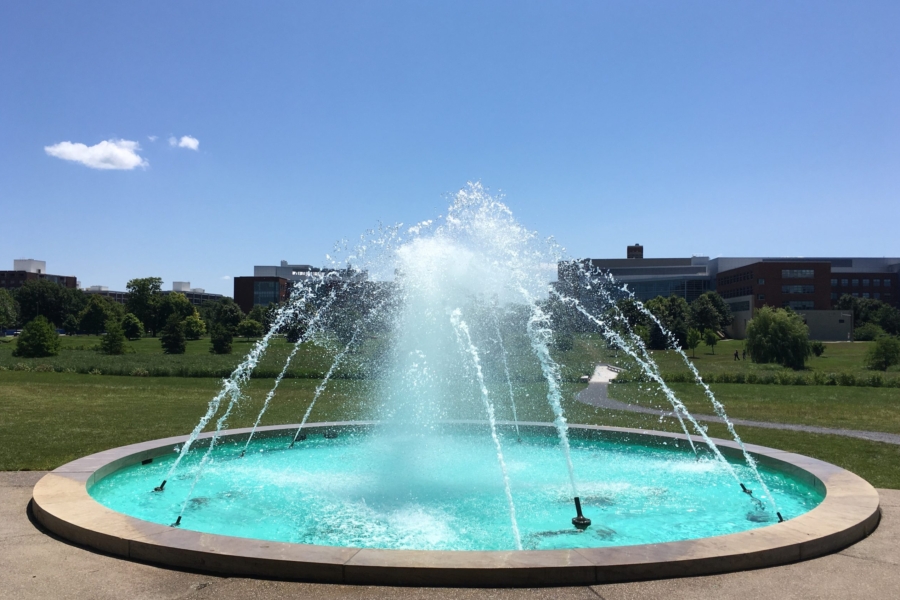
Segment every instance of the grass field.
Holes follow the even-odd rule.
[[[86,454],[121,445],[189,432],[200,418],[220,384],[213,378],[139,378],[7,371],[0,374],[0,470],[47,470]],[[900,403],[900,390],[879,390],[842,387],[826,389],[837,394],[824,400],[801,394],[827,388],[735,385],[716,388],[732,415],[757,419],[796,414],[796,422],[897,432],[897,410],[891,403]],[[750,428],[738,428],[745,441],[797,452],[832,462],[857,473],[879,487],[900,488],[900,446],[833,436]],[[311,421],[365,419],[379,416],[378,381],[366,380],[332,380],[311,414]],[[647,415],[597,409],[574,401],[574,393],[584,386],[564,384],[564,408],[570,422],[678,431],[676,422]],[[308,405],[318,381],[313,379],[285,380],[262,424],[298,422]],[[227,423],[230,428],[251,425],[273,381],[258,378],[249,383],[246,400]],[[519,402],[520,419],[548,421],[553,417],[543,398],[546,389],[539,383],[517,384],[517,398],[528,394],[535,402]],[[483,418],[478,398],[471,393],[448,418]],[[678,390],[692,408],[709,413],[704,401],[686,387]],[[510,419],[510,410],[501,391],[495,385],[499,419]],[[710,424],[709,431],[714,437],[728,437],[724,426]],[[638,394],[636,383],[612,387],[630,394]],[[858,392],[886,392],[878,397],[840,395]],[[801,396],[765,395],[773,391],[797,391]],[[869,420],[863,413],[872,411],[880,415]],[[804,402],[815,408],[803,410]]]

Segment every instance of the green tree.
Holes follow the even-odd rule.
[[[104,326],[107,335],[102,336],[99,344],[101,353],[111,355],[120,355],[125,353],[125,345],[126,339],[122,325],[119,320],[115,318],[110,318]]]
[[[703,333],[704,342],[706,346],[710,348],[713,354],[715,354],[714,349],[719,340],[717,332],[711,328],[707,328]]]
[[[889,367],[900,363],[900,340],[895,337],[885,335],[878,338],[867,353],[866,360],[866,365],[869,369],[876,370],[886,371]]]
[[[124,334],[128,340],[138,340],[144,335],[144,328],[142,323],[138,317],[132,313],[127,313],[122,320],[122,326]]]
[[[244,318],[244,314],[238,305],[230,298],[222,298],[219,301],[213,316],[213,322],[218,325],[228,328],[234,334],[239,324]]]
[[[262,324],[252,319],[245,319],[238,325],[237,332],[239,336],[247,338],[248,342],[250,337],[259,337],[263,335],[263,331]]]
[[[855,328],[853,333],[855,341],[873,341],[882,336],[885,335],[885,331],[877,324],[870,322],[866,322]]]
[[[0,336],[5,335],[6,328],[13,328],[18,321],[19,309],[18,303],[10,292],[6,289],[0,288]]]
[[[126,285],[126,290],[129,295],[126,305],[127,311],[135,315],[143,324],[145,331],[149,331],[154,338],[157,333],[157,313],[162,297],[161,289],[162,279],[157,277],[131,279]]]
[[[267,306],[257,305],[247,314],[247,318],[258,322],[262,324],[264,332],[267,331],[272,327],[278,306],[274,303],[271,303]]]
[[[195,313],[185,318],[184,323],[185,335],[188,340],[199,340],[202,335],[206,333],[206,325],[196,312]]]
[[[705,332],[707,329],[718,330],[720,326],[720,316],[709,297],[705,295],[701,295],[690,304],[690,325],[699,330]]]
[[[67,335],[72,335],[77,334],[78,330],[78,320],[75,316],[70,314],[71,315],[67,315],[62,327]]]
[[[115,317],[115,312],[110,305],[112,304],[108,299],[98,294],[91,294],[85,307],[81,312],[79,316],[79,330],[90,335],[98,335],[104,332],[107,321]]]
[[[17,357],[36,358],[41,357],[54,356],[58,354],[60,347],[59,336],[54,327],[46,317],[40,315],[25,325],[17,340],[13,355]]]
[[[891,335],[900,335],[900,310],[887,304],[883,304],[877,311],[875,318],[876,323],[887,333]]]
[[[13,293],[19,307],[19,323],[28,323],[38,316],[43,316],[53,323],[64,323],[68,315],[78,316],[85,306],[87,301],[83,292],[77,289],[70,289],[56,283],[46,280],[28,280]]]
[[[670,333],[678,347],[685,347],[689,320],[689,307],[684,298],[677,296],[671,296],[667,298],[660,296],[647,302],[645,306],[660,322],[663,328]],[[655,322],[650,324],[650,348],[657,350],[663,350],[669,348],[670,343],[664,331]]]
[[[232,350],[233,334],[230,328],[214,323],[211,328],[211,345],[210,352],[216,354],[230,354]]]
[[[766,306],[760,309],[748,325],[747,332],[746,346],[752,360],[757,363],[776,363],[795,369],[802,369],[811,351],[809,343],[809,331],[807,326],[797,314],[792,311],[783,309],[776,309]]]
[[[695,351],[696,347],[700,344],[703,336],[699,330],[693,328],[689,328],[686,338],[686,348],[690,349],[693,353],[694,358],[696,356]]]
[[[719,317],[718,327],[716,329],[723,332],[733,324],[733,314],[730,306],[721,295],[714,291],[708,291],[703,294],[703,296],[707,297],[715,309]]]
[[[181,321],[197,313],[196,309],[183,293],[177,292],[171,292],[163,294],[159,302],[156,316],[158,325],[160,329],[167,323],[170,316],[175,314]]]
[[[186,349],[186,343],[183,319],[177,314],[172,314],[161,331],[160,340],[164,353],[169,354],[184,354]]]

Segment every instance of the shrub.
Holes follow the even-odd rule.
[[[130,375],[136,377],[145,377],[149,376],[149,372],[145,369],[141,368],[136,368],[131,371]]]
[[[164,353],[169,354],[184,354],[186,349],[185,329],[183,320],[179,314],[173,313],[168,318],[160,336],[160,340]]]
[[[757,363],[777,363],[793,369],[802,369],[811,352],[808,337],[808,327],[794,311],[762,307],[748,325],[746,347],[753,361]]]
[[[885,335],[876,339],[875,343],[869,350],[866,357],[866,364],[867,368],[874,370],[886,371],[889,367],[900,363],[900,339],[890,336]]]
[[[838,385],[843,386],[856,386],[857,382],[855,375],[851,373],[840,373],[837,378]]]
[[[210,352],[216,354],[231,354],[232,350],[233,335],[229,327],[216,324],[212,326],[211,337],[211,345]]]
[[[40,364],[34,367],[33,371],[38,372],[54,372],[55,368],[51,365],[47,364]]]
[[[50,322],[44,316],[38,316],[25,326],[19,336],[13,355],[18,357],[35,358],[53,356],[59,354],[60,344],[59,336]]]
[[[129,340],[138,340],[144,335],[144,327],[140,319],[132,313],[127,313],[122,321],[122,327],[125,337]]]
[[[13,368],[14,371],[31,371],[31,367],[26,363],[23,363],[19,362],[14,365]]]
[[[885,334],[884,330],[878,325],[873,323],[867,322],[859,326],[854,329],[853,336],[855,341],[873,341]]]
[[[111,318],[105,324],[106,334],[101,339],[99,345],[100,352],[109,355],[120,355],[125,353],[125,346],[126,338],[121,325],[117,319]]]
[[[810,349],[816,357],[820,357],[824,352],[826,348],[824,343],[820,341],[816,340],[810,342]]]
[[[102,375],[102,371],[96,368],[94,368],[89,371],[88,372],[89,375]]]

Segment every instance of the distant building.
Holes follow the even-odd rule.
[[[348,275],[356,282],[367,281],[367,274],[363,272],[313,267],[306,264],[289,264],[283,259],[278,266],[254,266],[254,276],[234,277],[234,300],[246,314],[256,305],[267,306],[271,303],[278,303],[287,300],[294,284],[320,278],[337,283],[343,281]]]
[[[173,282],[171,291],[165,290],[161,293],[167,295],[173,293],[183,293],[193,305],[198,306],[207,301],[217,301],[225,296],[218,294],[206,293],[204,288],[190,288],[190,282]]]
[[[184,294],[193,305],[198,306],[205,302],[210,300],[215,301],[221,299],[224,295],[207,293],[203,288],[190,288],[190,282],[173,282],[173,289],[160,291],[165,295],[176,292]],[[129,297],[129,293],[120,291],[110,291],[107,286],[94,285],[83,290],[87,294],[96,294],[107,297],[116,302],[122,304],[126,304]]]
[[[10,271],[0,271],[0,288],[12,289],[16,289],[22,286],[27,281],[43,280],[52,282],[63,286],[70,289],[77,289],[78,283],[76,276],[52,275],[46,273],[46,262],[33,259],[14,259],[14,269]]]
[[[847,340],[852,329],[852,315],[835,307],[842,294],[879,300],[900,308],[900,258],[830,257],[820,258],[768,257],[739,257],[643,258],[643,246],[627,246],[627,259],[584,259],[573,262],[581,267],[607,272],[624,284],[642,302],[658,296],[680,296],[690,303],[705,291],[716,290],[731,307],[734,317],[730,335],[742,339],[755,310],[764,306],[789,307],[801,314],[809,325],[812,339],[833,340]],[[559,264],[559,277],[562,282],[574,265],[571,261]]]
[[[107,286],[94,285],[84,289],[83,291],[87,294],[94,294],[106,297],[115,302],[124,305],[127,301],[129,295],[127,292],[115,291],[110,291]]]

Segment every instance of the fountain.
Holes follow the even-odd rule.
[[[785,563],[830,552],[868,535],[878,523],[878,494],[856,475],[814,459],[745,444],[699,373],[692,371],[716,412],[726,421],[731,440],[713,440],[667,385],[639,336],[629,328],[617,305],[629,292],[605,275],[577,268],[565,281],[547,285],[566,253],[551,240],[542,240],[516,222],[508,208],[475,183],[458,193],[446,216],[409,227],[380,228],[328,258],[337,269],[295,287],[269,330],[223,385],[190,435],[110,450],[66,464],[41,480],[34,492],[35,516],[51,530],[71,540],[134,559],[217,572],[343,582],[448,585],[538,585],[587,583],[717,572]],[[563,362],[560,341],[573,329],[622,352],[625,365],[640,369],[670,403],[680,433],[570,424],[565,413],[574,378]],[[316,344],[332,354],[333,362],[293,424],[262,425],[298,350],[304,344]],[[301,332],[248,429],[228,429],[230,417],[250,404],[245,385],[276,335],[299,324]],[[359,402],[358,422],[310,423],[316,404],[348,363],[368,377],[370,402]],[[612,360],[602,344],[593,359]]]

